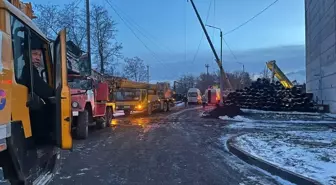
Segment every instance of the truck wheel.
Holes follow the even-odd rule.
[[[88,136],[88,132],[89,118],[89,114],[87,110],[83,110],[85,111],[79,113],[78,118],[76,130],[76,137],[79,139],[86,139]]]
[[[111,126],[111,122],[113,118],[113,112],[111,107],[107,107],[105,117],[106,126],[109,127]]]
[[[124,112],[125,116],[129,116],[131,112],[130,110],[124,110]]]
[[[167,102],[167,112],[170,111],[170,102]]]
[[[163,112],[167,112],[168,108],[167,110],[167,103],[165,101],[163,104]]]
[[[152,113],[152,106],[153,105],[149,104],[147,110],[147,115],[151,115]]]

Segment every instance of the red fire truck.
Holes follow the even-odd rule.
[[[109,101],[109,89],[108,85],[104,80],[102,75],[95,71],[92,71],[90,77],[79,73],[81,66],[81,60],[87,60],[87,55],[82,52],[83,51],[78,52],[74,46],[70,47],[71,43],[67,43],[68,48],[73,48],[73,50],[68,50],[67,55],[67,60],[72,62],[67,63],[72,65],[68,67],[68,83],[71,90],[72,111],[73,121],[72,125],[72,129],[74,136],[78,139],[86,139],[88,136],[88,130],[89,126],[96,126],[96,128],[101,129],[105,128],[110,126],[112,120],[113,114],[113,109],[112,105],[108,103]]]

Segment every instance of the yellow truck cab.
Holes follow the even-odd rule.
[[[47,38],[37,27],[32,21],[33,13],[30,3],[23,3],[17,0],[5,1],[7,0],[0,0],[0,166],[3,170],[4,178],[13,184],[33,184],[50,179],[56,171],[60,157],[60,149],[72,149],[71,124],[71,107],[70,92],[67,82],[66,47],[66,32],[62,29],[53,45],[53,51]]]
[[[174,107],[174,101],[172,97],[172,92],[169,87],[168,83],[164,83],[151,84],[142,82],[138,82],[127,80],[121,80],[113,96],[114,96],[116,104],[116,110],[123,110],[125,115],[126,116],[130,115],[131,111],[145,111],[149,116],[154,111],[161,111],[165,112],[170,111],[170,107]]]

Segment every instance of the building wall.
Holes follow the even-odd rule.
[[[330,105],[331,112],[336,113],[336,45],[335,47],[336,39],[336,9],[335,0],[305,0],[306,22],[306,91],[314,93],[314,98],[320,102],[318,103],[325,103]]]

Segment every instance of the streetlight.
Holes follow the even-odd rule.
[[[221,42],[220,46],[221,44],[220,49],[221,55],[220,53],[221,58],[221,62],[223,63],[222,56],[222,43],[223,39],[222,36],[223,38],[222,30],[219,28],[214,26],[208,25],[205,26],[210,27],[216,29],[220,31],[220,36]]]

